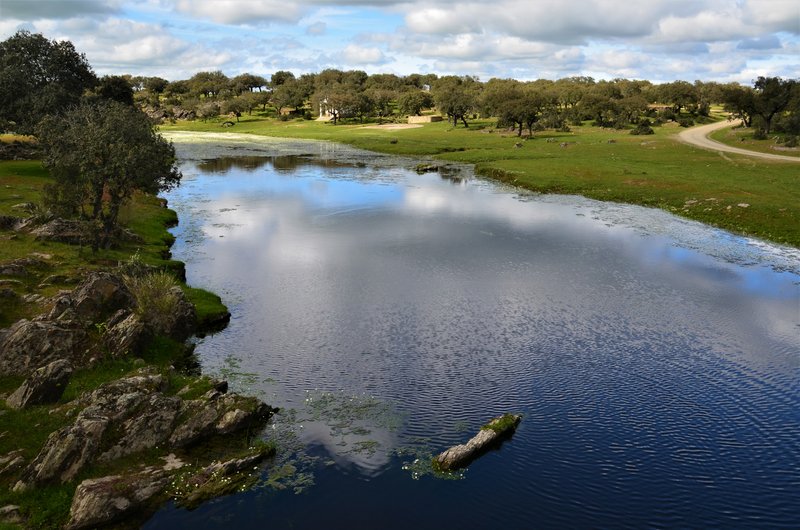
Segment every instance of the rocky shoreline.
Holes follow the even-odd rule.
[[[39,302],[46,310],[34,318],[20,320],[0,332],[0,377],[7,381],[22,380],[14,390],[0,397],[5,403],[0,412],[18,430],[11,437],[22,438],[27,422],[44,416],[55,428],[40,442],[0,454],[0,481],[10,490],[0,508],[0,522],[28,527],[31,507],[7,502],[63,486],[72,493],[69,514],[62,514],[60,525],[70,529],[93,528],[128,520],[141,520],[169,498],[188,507],[253,482],[259,474],[258,466],[275,451],[270,445],[249,441],[275,411],[256,398],[229,393],[227,382],[181,372],[174,367],[192,351],[185,343],[190,336],[207,330],[199,329],[195,309],[177,285],[167,291],[174,300],[166,316],[156,321],[146,318],[124,272],[116,269],[89,272],[75,288]],[[145,358],[152,342],[161,340],[172,346],[168,358]],[[37,264],[20,259],[2,265],[9,272],[23,273]],[[224,450],[208,451],[203,447],[216,440],[236,439],[236,443],[223,442]],[[85,381],[67,397],[64,392],[76,376]],[[108,373],[110,365],[121,366],[122,373]],[[7,297],[17,296],[10,288]],[[222,316],[213,325],[226,321]],[[42,421],[32,426],[41,429]]]

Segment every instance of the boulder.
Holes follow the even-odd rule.
[[[86,281],[80,285],[71,293],[72,307],[79,317],[91,322],[98,322],[104,320],[104,317],[122,309],[132,309],[137,305],[132,294],[120,277],[107,272],[92,272],[88,277]]]
[[[84,243],[87,240],[83,223],[76,220],[69,220],[57,218],[31,231],[37,240],[51,241],[77,245]]]
[[[150,502],[162,494],[169,483],[170,477],[166,471],[156,467],[149,467],[135,474],[123,476],[117,475],[85,480],[78,485],[71,505],[69,520],[66,528],[74,530],[104,526],[119,520],[133,513],[139,512]]]
[[[139,356],[151,337],[151,332],[138,315],[126,310],[118,310],[106,323],[106,330],[103,336],[103,343],[113,358],[121,358],[131,356]]]
[[[157,392],[149,396],[138,408],[139,412],[128,417],[117,431],[122,433],[119,439],[112,443],[111,447],[98,457],[98,461],[110,461],[145,450],[151,449],[164,443],[171,435],[177,418],[181,408],[181,399],[177,397],[169,397]]]
[[[213,399],[184,401],[182,420],[170,437],[169,442],[171,446],[177,448],[191,445],[209,436],[232,433],[267,420],[273,411],[270,407],[255,398],[245,397],[235,394],[222,395],[214,390]]]
[[[60,359],[34,371],[23,383],[6,401],[8,406],[15,409],[21,409],[36,405],[55,403],[60,399],[69,381],[72,371],[72,365],[66,359]]]
[[[474,460],[512,435],[521,420],[521,415],[506,414],[491,420],[477,434],[465,444],[454,446],[438,455],[434,460],[434,465],[443,471],[447,471],[465,467]]]
[[[17,217],[4,215],[0,215],[0,230],[13,230],[15,226],[19,223],[20,219]]]
[[[12,325],[4,334],[0,335],[0,375],[11,375],[28,376],[39,368],[59,359],[66,359],[76,366],[83,364],[89,341],[88,335],[84,328],[76,323],[43,321],[30,321],[23,319]]]

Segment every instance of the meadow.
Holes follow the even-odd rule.
[[[680,143],[676,137],[681,128],[673,122],[654,128],[655,134],[643,136],[631,135],[628,130],[612,130],[585,125],[571,128],[570,132],[539,131],[532,138],[518,137],[512,131],[497,128],[494,120],[472,120],[469,128],[454,127],[446,122],[430,123],[418,128],[377,128],[372,124],[338,124],[300,119],[285,121],[255,115],[243,117],[233,127],[222,127],[227,118],[162,125],[162,130],[247,133],[257,135],[334,141],[377,152],[424,158],[436,163],[455,162],[473,164],[478,174],[542,193],[576,194],[600,200],[635,204],[663,209],[678,215],[738,233],[800,248],[800,166],[790,163],[765,161],[743,156],[715,153]]]

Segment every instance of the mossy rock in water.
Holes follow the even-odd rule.
[[[465,444],[454,446],[435,457],[433,461],[434,468],[441,471],[448,471],[464,467],[507,438],[514,432],[521,419],[521,415],[506,414],[493,419],[482,427],[476,436],[471,439]]]

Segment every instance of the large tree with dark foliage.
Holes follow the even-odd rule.
[[[775,115],[785,110],[791,102],[796,81],[792,80],[785,80],[778,77],[766,77],[760,76],[754,83],[755,96],[753,101],[754,105],[754,114],[758,115],[762,120],[763,130],[765,134],[769,134],[771,129],[773,119]]]
[[[84,92],[97,84],[97,79],[84,55],[78,53],[70,41],[50,41],[40,34],[33,34],[27,31],[20,31],[0,44],[0,127],[29,135],[44,116],[57,113],[79,102]]]
[[[432,90],[435,102],[439,111],[447,115],[455,127],[460,119],[466,128],[468,124],[466,118],[468,114],[474,111],[477,105],[480,89],[477,81],[469,77],[446,76],[439,79],[435,82]]]
[[[90,222],[93,234],[92,249],[108,248],[114,240],[120,209],[136,190],[155,193],[172,188],[180,182],[181,174],[176,166],[175,152],[172,144],[156,133],[153,125],[145,114],[130,106],[111,100],[102,100],[95,102],[86,102],[71,108],[61,115],[46,117],[36,129],[44,154],[43,162],[56,181],[46,192],[49,204],[62,212],[76,213]]]

